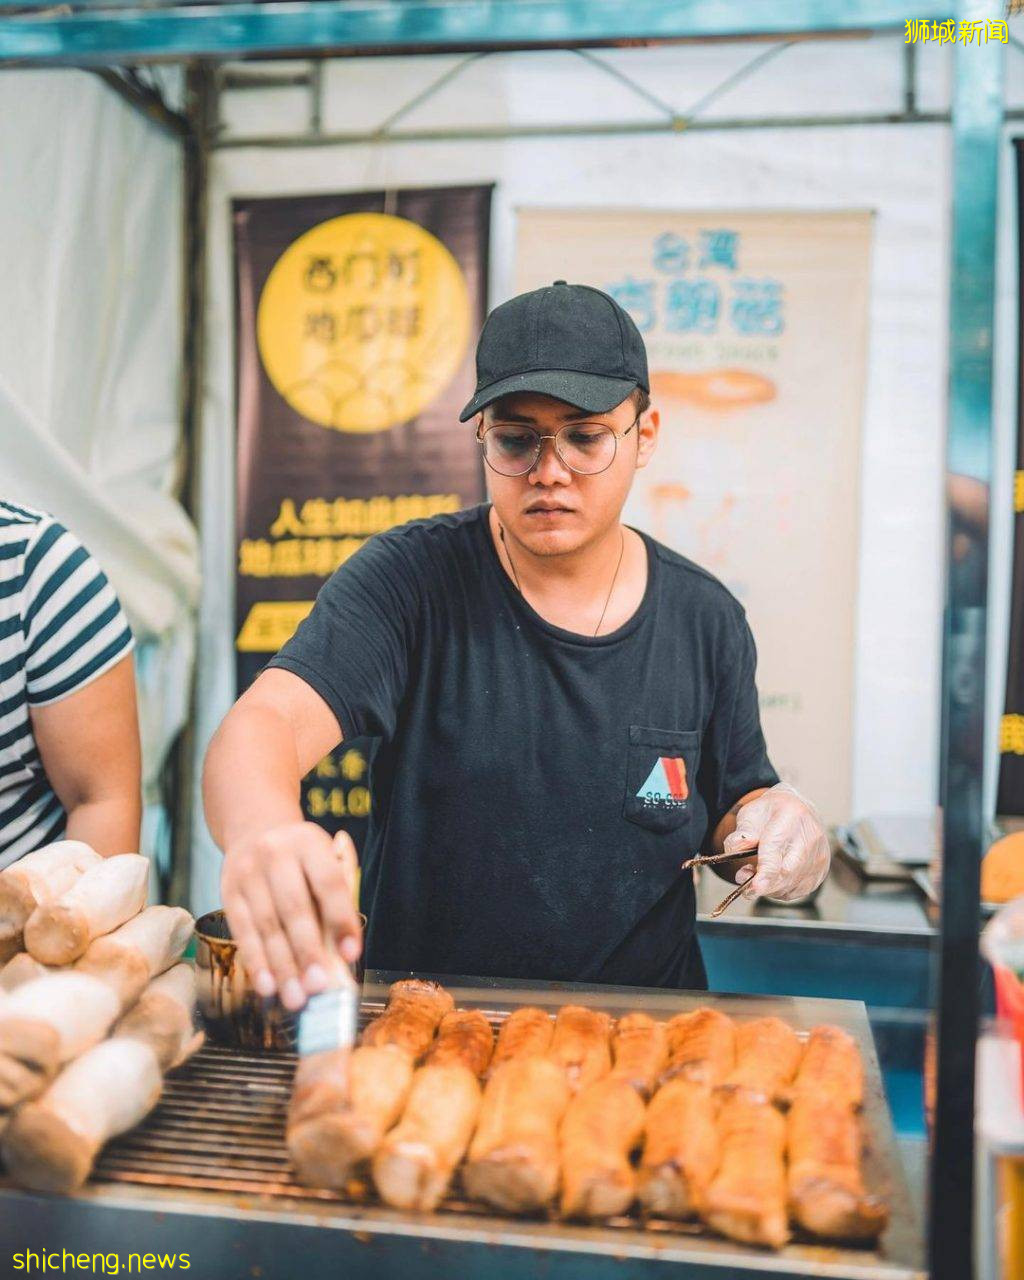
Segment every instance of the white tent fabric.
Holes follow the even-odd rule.
[[[11,500],[47,510],[73,530],[99,560],[119,593],[136,636],[147,803],[156,802],[155,781],[173,738],[188,716],[199,580],[196,531],[174,496],[180,449],[181,284],[183,277],[181,147],[126,106],[104,83],[82,71],[6,72],[0,78],[0,276],[4,283],[4,304],[0,311],[0,493]]]

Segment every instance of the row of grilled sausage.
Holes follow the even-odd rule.
[[[861,1170],[863,1069],[855,1042],[838,1028],[816,1027],[806,1045],[787,1024],[773,1017],[737,1022],[707,1006],[662,1022],[634,1012],[616,1021],[592,1007],[564,1006],[554,1019],[542,1008],[520,1007],[503,1022],[497,1038],[480,1010],[456,1011],[450,994],[435,984],[411,980],[394,984],[384,1013],[366,1028],[359,1048],[305,1057],[297,1069],[288,1122],[288,1146],[299,1178],[310,1185],[343,1190],[367,1164],[382,1200],[403,1209],[434,1210],[460,1169],[463,1193],[505,1213],[542,1212],[557,1201],[564,1218],[603,1221],[639,1205],[648,1215],[674,1219],[698,1217],[719,1234],[778,1249],[789,1239],[790,1221],[816,1235],[845,1240],[873,1238],[886,1226],[885,1204],[865,1192]]]

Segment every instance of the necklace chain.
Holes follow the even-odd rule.
[[[616,584],[624,553],[624,531],[620,525],[620,550],[615,569],[599,620],[593,635],[596,639],[602,626]],[[508,547],[503,526],[499,522],[499,536],[511,569],[515,583],[521,597],[525,600],[525,596],[523,592],[516,568]]]

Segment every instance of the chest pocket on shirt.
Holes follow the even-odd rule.
[[[623,816],[641,827],[659,833],[677,831],[689,821],[692,808],[690,796],[695,785],[699,757],[700,735],[698,731],[680,731],[630,725]]]

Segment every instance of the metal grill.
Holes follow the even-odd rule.
[[[252,1052],[207,1044],[184,1068],[168,1077],[159,1105],[143,1124],[107,1146],[95,1166],[93,1181],[268,1195],[352,1204],[380,1204],[370,1182],[353,1176],[343,1192],[305,1187],[294,1178],[285,1142],[285,1122],[297,1057],[290,1052]],[[486,1216],[488,1209],[450,1194],[440,1208]],[[360,1030],[384,1008],[384,1001],[363,1001],[359,1019]],[[498,1028],[508,1011],[484,1010],[493,1027]],[[624,1224],[636,1226],[633,1219],[623,1219]]]
[[[323,1195],[294,1182],[284,1141],[284,1123],[296,1061],[292,1054],[250,1054],[234,1049],[206,1046],[180,1071],[168,1077],[160,1103],[147,1121],[105,1148],[93,1174],[93,1180],[290,1196]]]
[[[261,1230],[259,1250],[277,1249],[275,1234],[282,1225],[319,1226],[332,1230],[331,1265],[343,1256],[357,1269],[365,1264],[367,1242],[389,1240],[391,1247],[419,1262],[422,1248],[452,1251],[450,1274],[478,1259],[472,1250],[482,1244],[546,1251],[544,1256],[613,1255],[639,1268],[671,1261],[687,1276],[713,1262],[733,1275],[764,1269],[783,1277],[832,1277],[837,1280],[922,1280],[921,1245],[893,1144],[877,1062],[863,1010],[832,1002],[784,1002],[744,997],[629,994],[618,1003],[574,989],[575,1000],[620,1013],[642,1006],[663,1017],[689,1004],[713,1004],[734,1015],[779,1012],[801,1033],[820,1020],[845,1025],[859,1041],[867,1072],[865,1180],[890,1198],[893,1221],[879,1248],[849,1248],[796,1239],[778,1254],[770,1256],[707,1234],[700,1225],[624,1216],[599,1225],[504,1217],[464,1198],[457,1181],[436,1214],[407,1214],[383,1205],[368,1180],[352,1179],[342,1192],[307,1188],[294,1181],[283,1135],[296,1061],[295,1055],[208,1046],[166,1080],[163,1099],[143,1124],[106,1147],[81,1202],[49,1197],[27,1198],[30,1214],[63,1231],[68,1210],[80,1203],[88,1212],[96,1203],[119,1215],[124,1232],[144,1223],[147,1249],[166,1218],[178,1233],[184,1221],[201,1224],[218,1246],[244,1252]],[[553,1009],[565,1001],[566,991],[516,993],[450,988],[460,1006],[479,1006],[496,1028],[520,1002],[547,1004]],[[364,995],[361,1024],[378,1014],[384,1002]],[[10,1192],[0,1180],[0,1201]]]
[[[182,1070],[168,1078],[159,1105],[143,1124],[106,1147],[93,1172],[93,1181],[219,1191],[370,1205],[382,1204],[369,1181],[353,1177],[342,1192],[305,1187],[294,1179],[284,1139],[286,1114],[297,1057],[291,1053],[255,1054],[207,1045]],[[460,1197],[457,1182],[438,1210],[493,1218],[489,1208]],[[687,1235],[704,1234],[700,1224],[647,1219],[645,1229]],[[602,1224],[636,1230],[638,1219],[624,1215]]]

